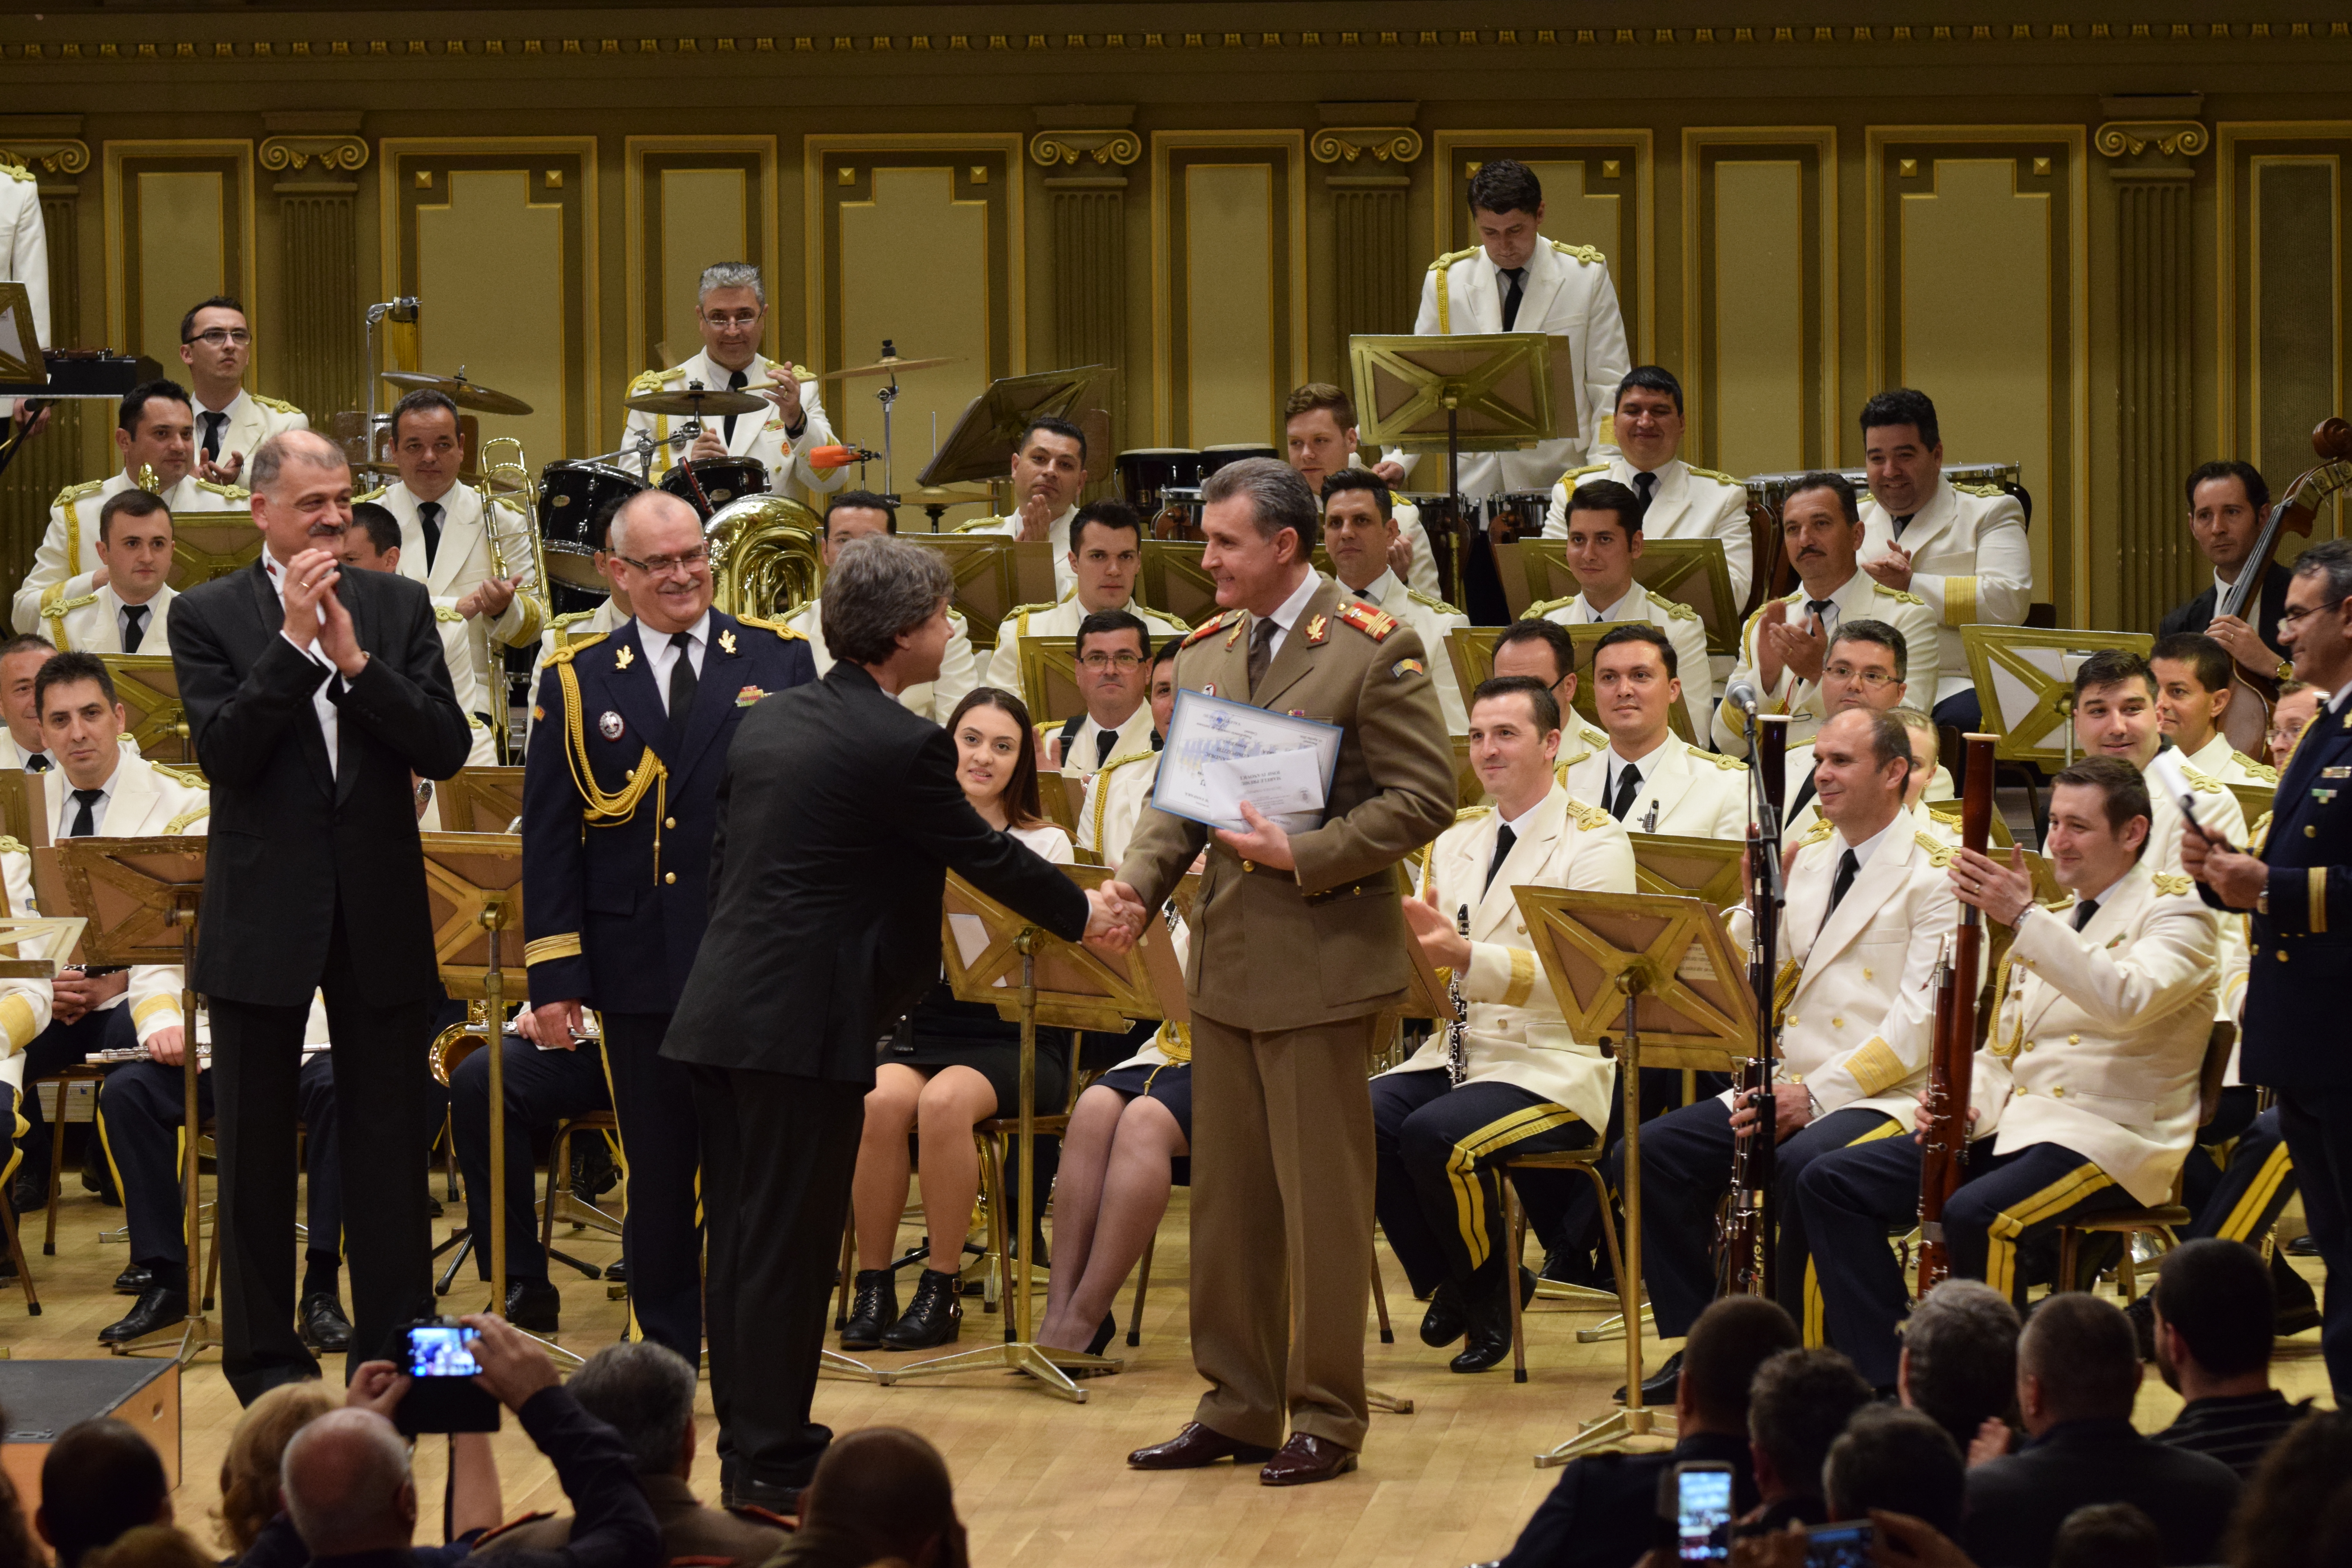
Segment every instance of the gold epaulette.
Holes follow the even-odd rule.
[[[596,614],[596,610],[592,609],[567,613],[555,616],[551,624],[551,629],[559,630],[591,617]]]
[[[1009,608],[1000,619],[1000,625],[1003,621],[1018,621],[1022,634],[1026,635],[1026,618],[1031,616],[1043,613],[1056,607],[1056,604],[1047,603],[1016,605]]]
[[[1825,840],[1830,837],[1834,830],[1833,825],[1825,818],[1817,818],[1813,826],[1799,842],[1798,847],[1807,847]]]
[[[1457,809],[1455,822],[1456,826],[1472,821],[1493,813],[1496,809],[1492,805],[1481,804]]]
[[[2193,886],[2193,880],[2185,874],[2156,873],[2152,877],[2152,880],[2158,893],[2170,898],[2189,894]]]
[[[1556,253],[1570,257],[1584,264],[1597,266],[1605,266],[1606,262],[1604,254],[1597,247],[1574,245],[1553,239],[1550,244]]]
[[[2276,785],[2280,776],[2277,770],[2233,749],[2231,754],[2242,769],[2258,783]]]
[[[1568,595],[1529,604],[1520,619],[1547,619],[1553,612],[1572,606],[1580,595]]]
[[[1704,749],[1689,742],[1685,742],[1687,753],[1693,757],[1711,763],[1723,771],[1748,772],[1748,764],[1742,760]]]
[[[1580,737],[1590,744],[1605,747],[1612,740],[1606,731],[1585,723],[1580,716],[1575,721]]]
[[[1010,520],[995,516],[985,516],[971,520],[957,526],[952,531],[959,533],[976,531],[1002,523]]]
[[[586,635],[551,650],[546,662],[551,666],[571,662],[580,653],[608,638],[612,634],[608,632],[598,632]]]
[[[256,394],[248,394],[254,402],[277,413],[289,415],[304,414],[303,410],[292,403]]]
[[[74,598],[61,600],[53,605],[44,605],[40,612],[45,618],[59,618],[68,613],[98,602],[100,594],[95,592]]]
[[[804,635],[782,622],[747,616],[740,615],[734,617],[740,624],[769,631],[783,641],[808,640]]]
[[[195,789],[208,789],[207,780],[200,773],[180,769],[170,765],[151,762],[148,765],[154,772],[185,787]]]
[[[667,380],[683,374],[686,367],[682,364],[669,369],[646,371],[634,378],[628,389],[628,395],[636,395],[658,390]]]
[[[102,489],[107,480],[93,480],[64,487],[52,502],[52,508],[68,511],[81,500]]]
[[[1924,606],[1925,599],[1907,592],[1892,588],[1874,581],[1873,587],[1874,594],[1890,597],[1903,603]]]
[[[1652,600],[1662,606],[1670,618],[1680,620],[1699,620],[1698,612],[1684,602],[1652,595]]]
[[[1927,854],[1931,864],[1938,869],[1948,868],[1958,851],[1955,847],[1924,832],[1915,832],[1915,840]]]
[[[1731,475],[1716,470],[1689,466],[1687,470],[1695,476],[1744,490],[1746,487],[1743,481]]]
[[[1462,616],[1464,612],[1444,601],[1421,593],[1406,585],[1406,591],[1410,599],[1433,612],[1447,616]]]
[[[29,184],[37,182],[37,176],[28,167],[7,157],[0,157],[0,173],[15,180]]]
[[[164,835],[175,836],[183,833],[196,821],[209,814],[210,808],[208,802],[194,807],[169,819],[164,826]]]
[[[353,505],[364,502],[378,502],[388,491],[390,486],[386,484],[352,497]]]
[[[1571,493],[1577,486],[1570,482],[1584,476],[1606,471],[1610,466],[1609,462],[1603,461],[1585,465],[1567,470],[1557,483]]]
[[[2179,770],[2193,790],[2200,793],[2219,794],[2226,793],[2226,785],[2183,762]]]
[[[1168,624],[1173,633],[1188,633],[1192,629],[1191,624],[1180,616],[1167,610],[1144,605],[1139,601],[1131,601],[1129,609],[1140,616],[1147,613]]]
[[[243,501],[250,500],[250,491],[233,485],[225,485],[199,478],[194,480],[200,490],[215,495]]]
[[[1951,481],[1952,488],[1958,492],[1987,499],[2009,494],[2001,486],[1991,484],[1979,484]]]
[[[1470,258],[1479,253],[1481,247],[1474,246],[1457,251],[1443,253],[1429,265],[1428,271],[1443,275],[1453,264]]]
[[[2258,853],[2266,845],[2266,838],[2274,813],[2266,811],[2249,830],[2249,853]]]
[[[1234,623],[1236,617],[1244,615],[1244,610],[1227,610],[1193,629],[1181,644],[1181,647],[1189,647],[1202,641],[1215,632]]]
[[[0,852],[29,853],[28,847],[11,836],[0,835]]]
[[[1566,811],[1576,822],[1580,831],[1589,831],[1612,823],[1616,820],[1604,809],[1578,801],[1571,797],[1567,802]]]
[[[1773,1021],[1776,1027],[1782,1023],[1786,1009],[1801,980],[1802,965],[1794,959],[1784,959],[1775,975],[1773,1006]]]

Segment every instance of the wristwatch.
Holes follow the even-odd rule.
[[[2264,917],[2269,915],[2267,885],[2258,894],[2255,908],[2255,912]]]
[[[2280,658],[2274,671],[2274,679],[2283,681],[2294,679],[2294,667],[2291,659]]]

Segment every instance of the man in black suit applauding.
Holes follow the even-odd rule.
[[[541,680],[527,768],[524,808],[526,947],[533,1013],[518,1028],[541,1049],[573,1049],[584,1004],[599,1010],[606,1069],[628,1174],[624,1241],[634,1318],[645,1335],[692,1362],[701,1354],[702,1282],[696,1114],[685,1068],[657,1054],[705,930],[720,775],[740,721],[770,694],[815,679],[807,640],[777,623],[736,618],[714,609],[710,555],[699,518],[683,500],[648,489],[625,500],[610,521],[609,559],[635,616],[610,634],[582,637],[551,654]],[[530,1165],[521,1127],[509,1126],[509,1195],[529,1235]],[[506,1310],[555,1310],[543,1273],[511,1282]]]
[[[791,1512],[833,1434],[809,1418],[830,1293],[879,1036],[937,980],[947,869],[1062,937],[1124,941],[1127,931],[1057,869],[980,818],[958,784],[953,739],[895,700],[904,688],[937,679],[949,635],[950,572],[936,553],[884,535],[845,545],[826,581],[821,627],[835,663],[823,680],[763,699],[742,719],[719,785],[710,921],[662,1051],[689,1067],[701,1133],[709,1255],[705,1297],[723,1493],[728,1501]]]
[[[184,593],[173,605],[173,656],[198,757],[212,788],[207,867],[194,988],[208,999],[214,1033],[224,1263],[224,1369],[246,1403],[277,1384],[320,1375],[295,1330],[295,1103],[305,1023],[314,989],[324,993],[339,1079],[338,1126],[355,1319],[349,1367],[385,1355],[397,1326],[430,1309],[424,1061],[438,984],[411,775],[447,779],[467,758],[469,726],[453,694],[425,586],[388,574],[340,571],[333,552],[350,520],[352,479],[341,449],[307,430],[267,439],[250,458],[253,515],[265,546],[256,564]]]

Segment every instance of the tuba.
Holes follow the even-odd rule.
[[[824,522],[810,508],[779,494],[744,496],[719,508],[710,518],[707,531],[716,606],[730,616],[782,620],[819,595],[824,574],[822,548]]]

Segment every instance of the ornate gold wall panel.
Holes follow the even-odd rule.
[[[798,345],[779,348],[775,329],[777,234],[777,143],[774,136],[632,136],[625,139],[624,161],[627,374],[678,363],[698,350],[700,342],[696,322],[696,287],[702,268],[720,261],[747,261],[761,267],[772,306],[765,352],[798,353]]]
[[[254,145],[251,141],[108,141],[104,149],[108,335],[111,345],[153,357],[168,374],[185,379],[178,354],[179,324],[189,306],[216,292],[236,296],[260,310],[255,285]],[[266,321],[256,319],[255,374],[266,371]]]
[[[1683,137],[1683,258],[1686,453],[1698,465],[1739,474],[1820,466],[1835,458],[1839,419],[1836,134],[1833,128],[1692,128]]]
[[[522,398],[535,408],[528,418],[499,420],[495,433],[520,437],[533,463],[597,451],[620,427],[601,395],[596,142],[593,137],[387,139],[380,146],[385,287],[420,299],[417,350],[422,366],[446,374],[463,366],[468,378]]]
[[[1909,385],[1927,391],[1936,402],[1948,462],[2017,460],[2036,505],[2029,531],[2035,560],[2035,599],[2055,604],[2062,625],[2084,625],[2087,611],[2088,393],[2086,198],[2084,133],[2079,127],[1872,127],[1868,134],[1868,362],[1878,387]],[[1859,431],[1842,433],[1844,452],[1859,458]]]
[[[1290,387],[1307,378],[1307,247],[1302,135],[1297,132],[1171,132],[1151,136],[1153,312],[1155,374],[1154,439],[1157,444],[1195,447],[1237,442],[1280,443],[1280,404]]]

